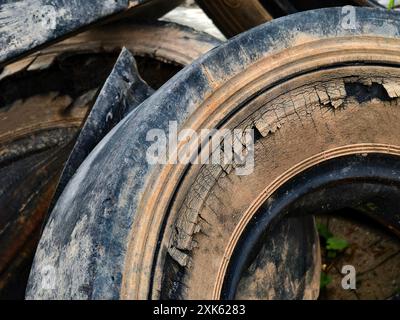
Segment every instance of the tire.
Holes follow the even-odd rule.
[[[399,111],[400,55],[400,23],[395,13],[363,8],[356,8],[357,25],[355,29],[343,29],[341,8],[330,8],[300,13],[264,24],[221,45],[179,73],[130,115],[98,145],[85,161],[59,200],[42,235],[32,268],[26,298],[32,299],[213,299],[243,297],[243,291],[237,292],[243,274],[254,259],[258,247],[268,239],[268,233],[284,217],[295,212],[301,215],[338,209],[342,206],[362,206],[374,195],[391,198],[375,205],[380,209],[372,213],[366,205],[364,212],[376,217],[378,211],[383,213],[377,219],[398,231],[399,223],[394,212],[384,206],[396,203],[399,193],[400,115]],[[169,133],[170,121],[177,121],[179,130],[190,128],[196,131],[206,128],[252,128],[254,133],[254,170],[248,175],[237,176],[240,165],[172,165],[150,164],[145,156],[151,144],[146,138],[149,130],[157,128]],[[275,292],[258,293],[257,298],[276,298]],[[41,284],[52,282],[51,289]],[[389,180],[391,184],[374,184]],[[192,157],[199,151],[195,148]]]
[[[0,74],[0,156],[1,187],[0,192],[0,278],[0,297],[9,298],[23,298],[31,262],[40,236],[43,221],[57,185],[60,174],[72,148],[77,134],[87,114],[95,100],[97,92],[107,78],[122,47],[125,46],[135,54],[142,76],[156,89],[182,68],[219,43],[216,39],[203,33],[171,23],[136,24],[128,20],[97,28],[74,37],[5,67]]]
[[[300,6],[298,1],[282,1],[278,0],[272,1],[250,0],[195,0],[223,33],[228,38],[250,29],[263,23],[282,16],[300,11],[315,9],[321,7],[321,2],[310,0],[300,1]],[[355,0],[345,0],[343,1],[328,1],[323,3],[323,7],[351,5],[364,5],[377,7],[381,6],[377,2],[373,1]]]
[[[136,22],[151,21],[156,20],[181,4],[184,0],[154,0],[132,1],[117,1],[107,3],[101,2],[88,4],[84,2],[63,3],[63,1],[56,1],[51,4],[45,4],[41,3],[33,4],[28,4],[20,2],[14,3],[5,2],[0,4],[0,11],[2,14],[2,25],[0,36],[1,43],[0,48],[0,67],[20,59],[41,48],[46,47],[57,41],[70,37],[80,32],[87,30],[95,25],[99,25],[126,18],[133,18]],[[21,12],[29,12],[27,16],[22,16]],[[51,24],[51,28],[47,28],[42,26]],[[56,14],[61,11],[64,14]]]

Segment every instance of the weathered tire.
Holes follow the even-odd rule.
[[[120,19],[127,18],[135,19],[136,22],[143,21],[152,21],[162,16],[183,2],[183,0],[142,0],[138,1],[118,0],[108,2],[100,1],[93,1],[89,3],[79,0],[72,2],[61,0],[55,0],[50,3],[46,1],[38,1],[34,3],[15,1],[8,1],[0,3],[0,12],[2,23],[0,31],[0,68],[41,48],[49,46],[56,41],[60,41],[66,38],[93,27],[93,25],[103,24]]]
[[[0,166],[1,177],[0,198],[0,298],[23,297],[27,277],[22,270],[28,271],[38,242],[43,219],[53,195],[61,171],[75,140],[76,135],[95,99],[97,91],[103,84],[113,66],[121,49],[124,45],[136,55],[141,74],[156,89],[186,65],[218,44],[218,40],[203,33],[171,23],[136,24],[128,21],[124,21],[97,28],[65,41],[5,67],[0,76]]]
[[[355,10],[357,22],[355,29],[345,28],[341,9],[334,8],[304,12],[272,21],[237,37],[210,52],[179,73],[125,119],[97,147],[85,161],[57,203],[41,239],[31,272],[27,295],[27,299],[154,299],[163,298],[202,299],[235,298],[241,274],[249,260],[249,247],[279,221],[287,212],[273,208],[269,211],[268,206],[279,204],[283,196],[298,196],[287,189],[293,184],[299,188],[315,188],[321,195],[308,198],[313,210],[328,210],[319,201],[327,198],[328,209],[352,202],[357,189],[345,184],[347,176],[360,163],[367,167],[360,178],[373,179],[375,172],[367,166],[377,157],[385,157],[387,169],[375,174],[390,174],[396,182],[380,189],[381,193],[391,187],[398,191],[400,143],[400,35],[400,22],[396,14],[381,10],[359,8]],[[148,131],[157,128],[169,133],[169,121],[177,121],[179,130],[190,128],[197,131],[203,128],[252,128],[255,132],[255,167],[251,175],[236,176],[237,165],[150,165],[145,155],[151,143],[145,139]],[[327,178],[337,178],[342,182],[337,185],[355,192],[339,193],[305,181],[320,168],[326,168]],[[393,228],[400,227],[394,211],[378,217]],[[261,293],[257,298],[276,298],[273,291]],[[367,184],[365,190],[360,202],[373,193]],[[259,216],[259,210],[266,208],[268,214]],[[255,233],[247,233],[247,229],[256,227]]]
[[[358,5],[379,6],[378,2],[372,1],[358,0],[326,1],[307,0],[299,1],[276,0],[272,1],[268,0],[264,1],[260,0],[195,0],[213,21],[219,29],[223,32],[225,36],[230,37],[250,29],[265,22],[282,16],[300,11],[309,10],[323,7],[327,7],[347,5]]]

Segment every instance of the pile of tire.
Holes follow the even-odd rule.
[[[400,20],[397,12],[360,6],[380,6],[376,1],[341,1],[340,5],[356,5],[360,7],[320,8],[316,1],[219,1],[198,0],[199,4],[227,37],[240,34],[225,42],[192,28],[155,20],[180,3],[156,0],[153,4],[108,16],[102,25],[83,26],[59,35],[39,51],[37,46],[27,46],[25,50],[8,51],[0,76],[0,298],[55,299],[317,299],[320,291],[321,246],[314,215],[351,209],[376,221],[396,235],[400,234],[400,221],[397,210],[400,193]],[[225,152],[226,146],[212,141],[221,132],[234,132],[232,139],[243,147],[242,157],[229,162],[201,161],[202,151]],[[165,141],[165,156],[150,162],[149,155],[155,143]],[[212,136],[201,137],[202,130],[208,130]]]

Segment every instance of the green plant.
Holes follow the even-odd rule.
[[[333,235],[329,230],[327,226],[323,224],[317,224],[317,228],[319,235],[320,236],[326,240],[332,237]]]
[[[388,7],[389,10],[393,9],[395,6],[395,0],[389,0]]]
[[[328,251],[342,251],[349,247],[349,243],[344,239],[335,236],[330,232],[328,227],[326,225],[322,224],[317,224],[317,229],[320,237],[324,239],[326,244],[325,247]]]
[[[349,247],[349,243],[346,240],[336,236],[330,231],[327,225],[323,224],[317,224],[317,229],[322,241],[323,242],[326,254],[326,258],[332,260],[337,258],[339,254]],[[327,270],[323,269],[325,270],[321,272],[320,287],[322,289],[326,288],[332,281],[332,278],[325,272],[323,272]]]
[[[332,278],[324,272],[321,272],[320,285],[320,289],[323,289],[327,287],[327,285],[328,285],[332,282]]]
[[[349,247],[349,243],[345,240],[337,237],[331,237],[327,239],[327,242],[326,249],[336,251],[341,251]]]

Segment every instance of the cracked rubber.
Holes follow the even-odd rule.
[[[130,114],[101,142],[85,161],[60,198],[52,213],[37,250],[27,292],[27,299],[220,299],[225,267],[230,255],[228,244],[234,246],[234,236],[245,224],[250,205],[263,196],[283,177],[301,171],[301,164],[345,152],[366,154],[376,149],[396,153],[400,145],[400,113],[398,96],[400,92],[400,23],[397,14],[383,10],[356,8],[356,25],[354,29],[347,28],[340,7],[306,12],[278,19],[242,34],[214,49],[179,73]],[[168,131],[169,121],[177,121],[179,129],[186,128],[253,128],[256,132],[255,165],[253,174],[238,177],[235,173],[235,166],[201,165],[150,165],[146,159],[146,150],[151,144],[146,138],[147,131],[156,128]],[[275,299],[274,291],[268,290],[255,296],[260,299]],[[53,271],[54,287],[42,286],[48,279],[48,267]],[[247,289],[237,293],[240,298],[254,297],[254,291]]]
[[[96,99],[97,93],[110,73],[122,47],[126,46],[136,57],[141,73],[156,89],[178,71],[198,57],[220,43],[218,40],[204,33],[173,23],[159,22],[139,24],[131,21],[122,21],[95,28],[6,66],[0,73],[0,168],[1,176],[0,201],[0,297],[19,299],[23,297],[31,262],[39,239],[43,220],[52,197],[64,164],[68,157],[80,128],[88,112]]]

